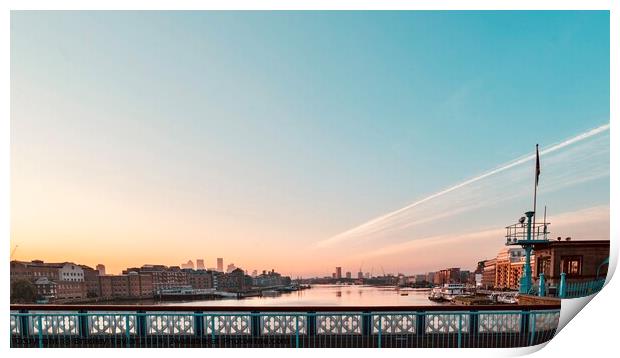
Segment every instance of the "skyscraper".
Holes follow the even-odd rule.
[[[222,272],[224,271],[224,267],[223,258],[217,258],[217,271]]]
[[[97,270],[99,275],[101,276],[105,276],[106,274],[105,266],[103,264],[99,264],[96,266],[96,270]]]
[[[181,268],[184,269],[194,269],[194,265],[192,261],[190,260],[188,260],[188,262],[181,265]]]
[[[340,267],[336,267],[336,279],[341,279],[342,277],[342,268]]]
[[[204,259],[197,259],[196,262],[196,269],[199,270],[205,270]]]

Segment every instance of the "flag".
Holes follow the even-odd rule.
[[[536,168],[535,181],[535,185],[537,186],[539,181],[540,171],[540,161],[539,157],[538,144],[536,146]]]

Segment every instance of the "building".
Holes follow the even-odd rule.
[[[36,281],[39,277],[46,277],[52,281],[59,281],[60,273],[59,269],[63,267],[63,263],[45,263],[40,260],[34,260],[30,262],[11,261],[10,266],[10,277],[11,281],[15,279],[26,279],[32,282]]]
[[[434,280],[435,274],[435,272],[428,272],[426,276],[426,281],[429,283],[434,283],[435,279]]]
[[[544,273],[546,282],[552,287],[557,287],[559,284],[561,273],[565,273],[567,281],[571,282],[580,281],[591,281],[595,279],[605,278],[607,274],[608,264],[603,263],[609,258],[610,246],[610,240],[568,240],[563,241],[552,241],[540,243],[534,245],[533,256],[534,263],[532,265],[534,277],[539,277],[540,273]]]
[[[420,284],[424,283],[427,279],[427,275],[423,274],[416,274],[415,277],[415,281],[414,279],[415,284]]]
[[[364,273],[362,271],[358,271],[357,276],[358,279],[363,279],[364,277]]]
[[[215,274],[213,271],[201,270],[189,270],[188,273],[189,285],[194,289],[210,289],[215,288]]]
[[[205,268],[204,259],[197,259],[196,262],[196,269],[199,270],[205,270]]]
[[[184,264],[181,265],[181,268],[184,269],[194,269],[194,263],[190,260],[188,260],[188,262]]]
[[[100,276],[102,276],[106,275],[106,270],[104,265],[102,264],[98,264],[97,266],[96,264],[96,269],[99,273]]]
[[[488,289],[495,287],[496,267],[496,258],[491,259],[484,261],[484,266],[482,274],[481,287]]]
[[[99,276],[99,283],[100,291],[99,296],[105,298],[148,298],[153,297],[154,292],[153,281],[153,276],[149,274],[142,274],[132,271],[126,274],[118,275],[113,275]]]
[[[522,248],[511,247],[501,250],[496,257],[495,269],[496,273],[494,287],[496,288],[517,290],[519,289],[520,279],[522,275],[525,261],[525,250]]]
[[[51,300],[55,299],[57,295],[56,283],[50,280],[46,277],[40,277],[34,282],[37,292],[37,298]]]
[[[95,297],[99,296],[100,292],[99,281],[99,271],[85,265],[80,265],[83,271],[84,275],[84,281],[86,288],[86,297]]]
[[[233,264],[235,263],[230,263],[232,264],[227,265],[227,268],[226,273],[232,273],[236,268],[237,267]]]
[[[243,270],[239,268],[235,268],[232,272],[225,274],[221,275],[218,279],[218,289],[223,291],[238,292],[244,291],[251,287],[252,281],[252,277],[245,275]]]
[[[64,300],[81,299],[85,298],[87,293],[86,288],[84,281],[66,281],[60,280],[56,282],[56,299],[60,300]]]
[[[287,276],[283,276],[272,269],[270,272],[262,271],[262,274],[257,276],[253,279],[253,285],[256,286],[261,287],[282,286],[286,286],[291,284],[291,279]]]
[[[217,258],[217,271],[221,272],[225,271],[223,269],[224,265],[223,258]]]
[[[341,279],[342,277],[342,268],[340,267],[336,267],[335,272],[335,278],[337,279]]]
[[[351,278],[352,280],[352,273],[348,271],[346,273],[346,278],[350,280]]]
[[[59,270],[59,280],[63,281],[84,282],[84,270],[80,266],[73,263],[64,263]]]
[[[434,285],[443,285],[449,283],[461,283],[461,272],[460,268],[448,268],[435,272],[434,279]]]
[[[162,265],[144,265],[139,268],[129,268],[123,271],[123,274],[127,274],[130,272],[135,272],[139,274],[152,275],[152,283],[155,295],[163,290],[175,289],[181,287],[185,287],[189,286],[189,280],[188,273],[184,271],[178,266],[173,266],[169,267]]]

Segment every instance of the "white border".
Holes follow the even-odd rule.
[[[213,1],[185,0],[174,1],[150,0],[103,0],[17,1],[12,0],[3,2],[7,6],[1,17],[3,54],[0,58],[4,70],[2,74],[4,84],[1,88],[4,112],[0,119],[0,198],[0,234],[4,243],[3,249],[5,258],[9,256],[9,211],[10,206],[9,175],[10,141],[9,118],[10,65],[8,52],[10,47],[10,10],[45,9],[191,9],[234,10],[238,9],[255,10],[323,10],[365,9],[372,10],[482,10],[528,10],[569,9],[611,10],[611,98],[618,98],[618,86],[620,79],[617,71],[619,38],[616,30],[619,28],[618,1],[604,0],[577,1],[573,0],[477,0],[473,1],[459,0],[421,0],[415,1],[393,0],[317,0],[313,1],[275,0],[225,0]],[[617,315],[612,314],[618,311],[616,304],[620,296],[617,279],[608,283],[601,294],[592,299],[592,303],[555,337],[540,354],[570,356],[608,354],[613,348]],[[282,355],[291,356],[291,350],[254,350],[250,352],[246,349],[209,352],[158,350],[100,350],[65,349],[61,350],[46,350],[44,354],[66,358],[70,356],[82,357],[86,354],[95,356],[148,354],[159,356],[174,354],[190,355],[197,354],[254,355],[274,357]],[[381,350],[380,354],[399,356],[418,354],[445,357],[454,355],[478,357],[482,356],[517,355],[537,351],[540,347],[519,349],[501,350],[490,349],[452,350],[441,349],[419,350]],[[611,100],[611,183],[618,183],[618,136],[614,129],[618,120],[617,105]],[[617,221],[611,220],[612,260],[610,271],[614,270],[617,263],[619,229]],[[618,185],[612,184],[610,202],[611,218],[618,217]],[[8,307],[8,265],[3,265],[1,275],[5,289],[0,302],[1,307]],[[368,355],[380,352],[376,350],[341,351],[337,350],[321,350],[320,354],[336,355],[357,354]],[[577,311],[590,299],[579,299],[563,304],[563,313],[567,310]],[[41,355],[37,350],[11,351],[19,355]],[[295,351],[296,355],[317,354],[316,350]],[[4,337],[8,337],[8,324],[1,327]],[[2,341],[3,349],[8,349],[8,338]]]

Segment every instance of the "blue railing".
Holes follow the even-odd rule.
[[[11,306],[11,347],[249,347],[374,347],[378,348],[387,347],[515,347],[539,344],[550,340],[555,333],[559,318],[559,306],[529,306],[507,305],[503,306],[449,306],[399,307],[316,307],[311,309],[300,307],[255,307],[251,308],[160,306],[139,307],[135,312],[136,306],[91,307],[77,311],[70,310],[73,306],[47,308],[43,306]]]
[[[565,274],[561,274],[560,282],[558,286],[551,286],[545,282],[545,278],[542,274],[536,283],[532,285],[532,289],[528,292],[532,295],[555,297],[566,299],[572,298],[585,297],[597,293],[604,287],[605,279],[596,279],[587,281],[581,280],[574,281],[570,279],[567,279]],[[541,284],[543,285],[541,290]]]

